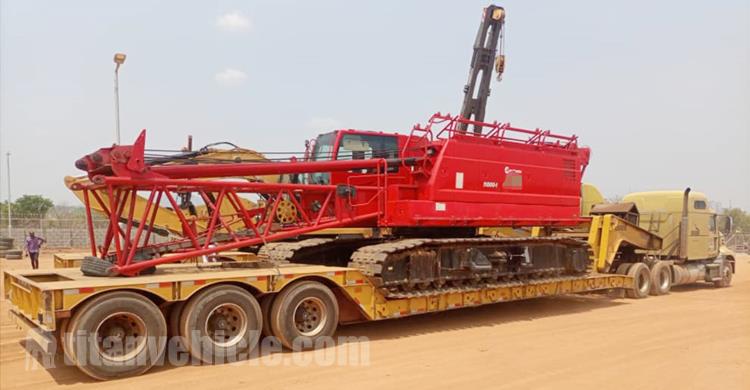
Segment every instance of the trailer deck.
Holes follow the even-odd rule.
[[[418,291],[411,293],[388,294],[378,289],[358,270],[350,268],[294,264],[254,268],[252,263],[244,263],[242,267],[225,267],[220,264],[210,265],[179,264],[160,267],[156,274],[136,277],[112,277],[108,278],[84,276],[78,269],[4,271],[5,296],[12,304],[11,311],[48,333],[57,330],[60,320],[70,317],[72,310],[91,297],[107,291],[130,290],[143,293],[162,307],[174,302],[186,300],[204,287],[217,284],[236,284],[248,289],[259,296],[280,291],[287,285],[298,280],[318,280],[332,288],[339,299],[339,305],[358,309],[347,311],[348,315],[342,315],[341,322],[348,323],[386,319],[500,302],[609,289],[626,288],[633,285],[632,278],[623,275],[595,274],[579,277],[560,277],[529,281],[478,285],[432,291]]]

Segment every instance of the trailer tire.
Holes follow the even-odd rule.
[[[714,286],[720,288],[730,287],[733,276],[732,266],[729,261],[724,260],[721,264],[720,269],[721,275],[721,279],[717,281],[713,282]]]
[[[273,332],[270,326],[270,314],[274,299],[276,295],[272,294],[266,294],[260,298],[260,305],[263,319],[262,334],[263,337],[273,336]]]
[[[274,300],[270,314],[270,326],[273,333],[285,347],[295,351],[299,351],[313,349],[317,341],[323,338],[332,337],[338,325],[339,309],[335,296],[331,290],[321,283],[314,281],[303,281],[287,287],[280,292]]]
[[[179,320],[185,305],[185,301],[177,301],[171,305],[169,309],[168,324],[168,333],[169,337],[181,336],[179,324],[180,324]]]
[[[139,375],[145,372],[162,359],[166,348],[167,326],[163,314],[155,304],[142,295],[128,291],[119,291],[100,295],[87,302],[75,312],[68,324],[64,347],[69,359],[75,362],[81,371],[93,378],[103,380]],[[77,358],[82,355],[84,359]]]
[[[649,294],[651,287],[651,274],[649,269],[645,263],[635,263],[627,270],[627,275],[633,278],[634,282],[633,288],[626,290],[626,296],[630,298],[637,299],[646,298]]]
[[[671,289],[672,283],[672,278],[670,266],[669,264],[662,261],[657,261],[650,270],[651,279],[650,284],[651,282],[650,295],[656,296],[668,294]]]
[[[183,309],[180,319],[180,332],[184,344],[193,356],[208,364],[232,362],[249,358],[249,354],[258,344],[262,327],[262,312],[256,299],[244,289],[231,285],[220,285],[205,289],[190,299]]]
[[[75,350],[72,345],[72,337],[70,329],[72,329],[72,324],[71,318],[67,318],[62,321],[60,326],[61,336],[59,337],[61,346],[63,351],[64,357],[71,365],[76,365]]]

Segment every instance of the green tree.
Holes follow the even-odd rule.
[[[750,214],[739,208],[730,208],[728,209],[724,209],[724,214],[732,217],[734,229],[737,232],[750,233]]]
[[[50,200],[40,195],[23,195],[12,204],[12,212],[16,214],[28,216],[32,215],[41,217],[45,216],[50,209],[54,207],[54,203]]]

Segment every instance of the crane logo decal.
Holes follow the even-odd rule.
[[[518,169],[514,169],[507,166],[504,168],[505,178],[502,185],[503,189],[521,189],[523,185],[523,174],[522,170]]]

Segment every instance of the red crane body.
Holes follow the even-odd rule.
[[[320,136],[307,161],[183,165],[149,165],[145,157],[145,131],[134,144],[104,148],[77,161],[75,166],[88,172],[92,184],[82,187],[88,213],[93,256],[109,260],[115,265],[109,272],[113,274],[133,275],[153,266],[211,253],[286,239],[327,228],[364,226],[421,229],[498,226],[572,226],[580,223],[580,180],[589,158],[590,149],[578,146],[577,137],[556,135],[548,131],[519,129],[506,124],[478,122],[436,113],[425,126],[416,125],[408,135],[352,130],[343,130]],[[156,207],[165,203],[175,210],[183,224],[184,238],[160,244],[148,244]],[[210,209],[208,229],[198,234],[194,222],[196,218],[181,210],[173,194],[197,194]],[[109,215],[110,224],[102,245],[96,246],[90,211],[90,202],[97,202]],[[306,180],[296,183],[257,183],[230,179],[234,177],[273,174],[299,174]],[[282,203],[294,205],[295,221],[279,223],[279,208]],[[147,197],[148,205],[142,216],[134,215],[133,200],[137,194]],[[261,201],[257,208],[247,209],[240,200],[249,196]],[[468,125],[485,129],[482,134],[466,133],[460,129]],[[104,190],[108,197],[106,202],[93,190]]]

